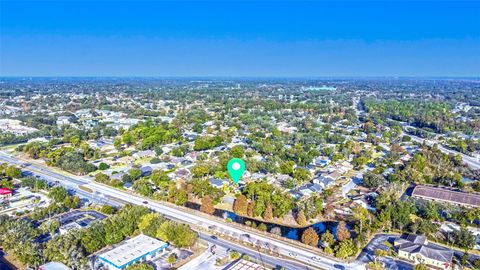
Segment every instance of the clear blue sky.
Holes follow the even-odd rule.
[[[0,76],[294,76],[480,76],[480,1],[404,1],[400,2],[364,1],[244,1],[192,1],[188,2],[160,1],[36,1],[0,1],[1,16]]]

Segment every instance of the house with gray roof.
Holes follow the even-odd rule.
[[[424,264],[434,269],[450,269],[453,256],[453,251],[449,249],[436,245],[429,244],[425,236],[410,234],[408,236],[396,239],[394,244],[397,251],[399,257],[413,262],[415,264]]]
[[[303,186],[298,189],[299,193],[300,193],[304,196],[308,196],[315,193],[319,193],[321,192],[323,188],[318,184],[314,183],[310,183]]]

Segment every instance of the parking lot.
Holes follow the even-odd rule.
[[[82,227],[87,227],[93,222],[97,220],[102,220],[106,218],[106,215],[100,213],[96,211],[90,210],[85,211],[79,210],[75,210],[70,212],[61,214],[55,217],[55,218],[59,220],[61,226],[75,222],[79,224]]]
[[[167,259],[170,255],[171,254],[175,254],[176,258],[177,258],[177,262],[183,261],[184,260],[191,256],[193,253],[190,251],[182,249],[178,249],[171,246],[170,246],[166,248],[164,253],[157,257],[153,262],[158,270],[164,270],[171,269],[171,265],[167,263]]]

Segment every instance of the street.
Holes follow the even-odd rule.
[[[346,264],[307,250],[292,245],[280,240],[243,230],[230,224],[190,213],[146,198],[135,195],[110,187],[99,184],[86,177],[78,177],[82,180],[54,172],[50,168],[36,164],[27,165],[28,170],[46,179],[59,182],[71,189],[82,192],[79,186],[82,185],[96,192],[100,193],[104,197],[111,197],[131,204],[147,206],[154,211],[161,213],[167,217],[190,224],[210,228],[214,227],[224,232],[228,232],[233,235],[243,235],[248,234],[252,240],[271,244],[278,248],[278,253],[285,257],[289,257],[305,264],[321,269],[332,269],[339,265],[344,265],[346,269],[364,269],[364,262],[354,262],[350,264]],[[19,166],[25,162],[0,151],[0,160]],[[321,258],[318,260],[312,260],[312,258]]]

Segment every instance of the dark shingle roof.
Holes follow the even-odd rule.
[[[450,263],[453,257],[453,252],[452,250],[429,244],[428,243],[425,236],[414,235],[412,234],[407,236],[409,237],[399,239],[395,241],[398,249],[411,254],[420,254],[425,257],[438,261],[444,262],[446,263]]]

